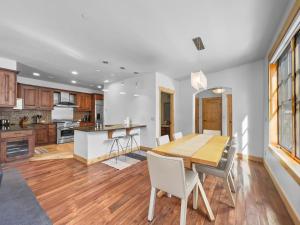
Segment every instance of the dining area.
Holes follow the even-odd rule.
[[[234,208],[236,204],[234,194],[236,191],[234,177],[232,170],[235,157],[236,149],[232,144],[231,136],[221,136],[218,132],[214,131],[204,130],[202,134],[195,133],[184,135],[180,132],[174,133],[171,138],[167,135],[160,136],[156,140],[158,146],[147,152],[147,160],[151,186],[151,191],[148,212],[148,221],[152,221],[155,216],[155,204],[156,198],[163,198],[163,196],[170,198],[180,198],[180,225],[185,225],[187,218],[187,209],[189,197],[192,194],[192,206],[193,210],[200,210],[205,212],[207,218],[211,221],[215,221],[215,216],[207,196],[204,186],[207,176],[217,177],[222,179],[223,187],[226,191],[228,206]],[[204,207],[199,208],[199,197],[201,198]]]

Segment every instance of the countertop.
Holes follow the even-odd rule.
[[[75,130],[87,132],[95,132],[106,131],[110,131],[122,129],[126,129],[139,128],[146,127],[146,125],[133,124],[129,126],[126,126],[122,124],[118,124],[116,125],[107,125],[101,128],[97,128],[94,126],[79,127],[74,129]]]
[[[33,130],[47,125],[51,125],[55,123],[38,123],[36,124],[30,124],[21,126],[19,125],[11,125],[7,128],[0,128],[0,132],[10,132],[26,130]]]

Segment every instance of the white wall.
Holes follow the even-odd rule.
[[[122,123],[127,116],[131,118],[132,123],[140,124],[144,124],[148,127],[141,129],[141,145],[148,147],[155,147],[156,123],[156,113],[155,109],[156,104],[155,81],[155,74],[155,73],[142,75],[137,78],[131,78],[124,80],[124,86],[122,86],[121,82],[117,82],[106,85],[105,87],[109,91],[104,93],[104,124],[118,124]],[[120,94],[121,90],[122,91],[126,92],[125,96]],[[132,96],[136,93],[140,95],[137,97]],[[138,88],[136,88],[136,82],[138,82]]]
[[[4,68],[12,70],[16,70],[17,68],[17,63],[16,61],[5,58],[0,57],[0,68]]]
[[[265,162],[270,169],[273,175],[276,179],[282,191],[285,195],[295,212],[298,216],[298,220],[300,220],[300,195],[294,193],[300,193],[300,186],[286,170],[281,164],[279,160],[268,150],[269,140],[269,133],[268,110],[268,58],[268,54],[267,54],[264,61],[264,81],[263,79],[264,87],[264,150],[265,148],[264,154],[264,158]],[[276,34],[274,34],[273,42],[270,44],[269,49],[270,50],[278,35],[285,21],[288,16],[289,12],[295,2],[293,0],[287,7],[287,9],[281,21],[281,23],[277,30]]]
[[[33,85],[51,88],[55,89],[59,89],[63,90],[79,92],[88,93],[102,93],[104,92],[92,89],[80,87],[74,85],[70,85],[53,82],[35,79],[19,76],[17,76],[17,82],[20,83],[29,85]]]
[[[233,108],[233,134],[236,138],[238,151],[247,154],[260,157],[263,156],[263,97],[263,79],[264,73],[263,60],[262,60],[214,73],[206,74],[208,82],[208,88],[219,87],[225,87],[232,88]],[[187,79],[180,82],[179,87],[179,93],[180,108],[179,112],[181,116],[179,124],[181,129],[185,134],[193,132],[193,95],[196,91],[193,90],[190,84],[190,79]]]

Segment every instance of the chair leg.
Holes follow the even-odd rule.
[[[198,207],[198,184],[196,184],[193,191],[193,208],[195,211]]]
[[[230,172],[228,176],[230,186],[231,192],[236,193],[236,191],[234,183],[232,176],[232,175]]]
[[[228,177],[223,179],[224,183],[224,185],[228,194],[229,200],[230,198],[230,206],[234,208],[235,208],[235,202],[233,196],[231,192],[230,185],[228,179]]]
[[[152,221],[154,217],[155,204],[156,196],[156,188],[152,187],[151,190],[150,201],[148,213],[148,221]]]
[[[138,151],[140,151],[140,147],[137,142],[135,138],[134,139],[134,135],[132,138],[134,141],[136,145]]]
[[[115,139],[114,139],[112,144],[111,147],[109,155],[109,159],[110,158],[111,154],[112,153],[115,142]]]
[[[180,225],[186,225],[186,221],[187,205],[187,199],[181,199],[181,206],[180,221]]]

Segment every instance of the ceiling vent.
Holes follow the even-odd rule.
[[[192,39],[198,51],[205,49],[205,48],[203,44],[202,39],[199,37],[194,38]]]

